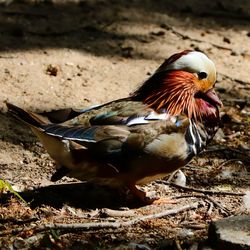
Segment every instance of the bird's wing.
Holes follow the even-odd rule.
[[[126,139],[130,132],[126,127],[116,126],[92,126],[87,128],[80,126],[66,126],[58,124],[47,124],[41,126],[44,133],[53,137],[55,137],[61,140],[68,140],[79,144],[87,148],[93,147],[93,145],[102,141],[111,140],[117,140],[122,141]]]
[[[60,158],[55,151],[53,145],[58,145],[58,148],[65,148],[59,141],[68,141],[83,147],[96,156],[107,159],[121,157],[125,152],[142,152],[146,145],[163,133],[169,134],[177,131],[182,126],[183,120],[178,117],[170,117],[163,109],[161,113],[157,113],[140,102],[134,101],[120,100],[122,101],[110,103],[96,109],[94,108],[76,117],[72,120],[62,124],[55,124],[51,123],[47,124],[39,120],[34,113],[23,110],[13,105],[8,104],[9,111],[22,120],[32,126],[33,130],[42,141],[47,149],[54,158]]]
[[[113,104],[125,101],[130,100],[130,97],[127,98],[119,99],[109,102],[102,104],[93,105],[85,108],[80,109],[70,108],[61,109],[57,110],[53,110],[49,112],[43,112],[38,115],[40,115],[47,118],[48,121],[54,123],[63,123],[68,121],[74,118],[87,113],[90,112],[95,112],[103,108],[107,107],[111,104]]]
[[[105,126],[95,126],[85,127],[80,125],[76,126],[70,125],[72,126],[58,124],[46,123],[37,114],[22,109],[12,104],[7,103],[8,109],[10,113],[30,126],[32,130],[40,139],[51,156],[53,158],[58,161],[61,158],[67,158],[63,156],[67,154],[67,150],[71,151],[73,149],[75,150],[79,148],[96,152],[104,155],[108,155],[113,153],[117,153],[117,148],[121,147],[121,144],[125,141],[127,137],[130,133],[126,126],[115,126],[111,125]],[[67,143],[70,143],[70,148],[68,148]]]
[[[163,120],[168,120],[170,116],[166,114],[165,110],[155,113],[153,109],[149,108],[141,102],[137,101],[133,101],[129,98],[125,98],[99,105],[92,106],[82,109],[73,109],[71,108],[58,110],[39,114],[47,119],[48,123],[58,123],[70,126],[76,126],[80,125],[84,127],[89,127],[93,125],[125,125],[130,126],[142,124],[146,124],[150,123],[154,121]]]
[[[44,133],[51,136],[56,137],[62,140],[67,140],[72,141],[85,147],[93,154],[107,160],[123,156],[124,158],[124,151],[134,153],[144,151],[145,145],[159,135],[162,131],[171,133],[177,129],[180,124],[180,120],[175,117],[170,117],[163,109],[161,113],[156,113],[141,102],[124,100],[120,100],[104,105],[103,107],[93,108],[79,115],[73,119],[62,124],[53,124],[43,125]]]
[[[126,155],[131,154],[141,153],[144,147],[145,143],[144,139],[145,135],[137,131],[135,133],[130,131],[129,127],[125,126],[105,125],[100,126],[98,125],[92,126],[88,128],[84,128],[80,126],[65,126],[58,124],[50,124],[48,125],[42,125],[43,134],[51,138],[54,138],[62,142],[64,142],[71,154],[75,162],[79,162],[86,161],[89,157],[99,161],[103,163],[119,165],[120,166],[125,164],[126,159]],[[80,149],[76,149],[76,145],[80,145]],[[54,154],[53,151],[50,155]]]
[[[137,101],[125,100],[121,100],[112,102],[101,107],[89,109],[89,110],[77,116],[72,119],[65,122],[64,124],[72,126],[73,125],[87,127],[98,125],[98,126],[107,125],[123,125],[128,127],[138,125],[145,124],[149,124],[158,121],[169,120],[170,116],[164,110],[157,112],[150,108],[146,105],[141,102]]]

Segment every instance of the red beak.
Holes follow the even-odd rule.
[[[223,104],[216,93],[213,89],[208,90],[205,94],[204,93],[205,97],[204,99],[209,102],[209,103],[214,104],[221,107],[223,106]]]
[[[216,93],[213,89],[208,90],[206,93],[199,92],[194,96],[197,98],[198,98],[202,99],[207,102],[214,106],[221,106],[219,107],[223,106],[222,102],[221,101]]]

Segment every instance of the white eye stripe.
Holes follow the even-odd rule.
[[[203,72],[207,74],[212,74],[216,75],[216,69],[214,64],[204,53],[196,51],[192,51],[187,54],[182,56],[172,63],[166,66],[167,67],[163,70],[185,70],[194,73],[196,73],[198,78],[198,73],[199,73]]]

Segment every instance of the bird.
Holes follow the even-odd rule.
[[[202,52],[189,50],[185,50],[171,56],[162,63],[158,69],[133,92],[127,97],[110,101],[106,103],[81,109],[67,108],[40,114],[25,110],[7,102],[8,111],[20,120],[27,124],[42,143],[50,156],[56,162],[57,168],[50,180],[56,181],[65,176],[73,177],[81,181],[87,181],[116,188],[128,188],[137,199],[144,204],[158,204],[165,201],[171,203],[171,199],[160,197],[149,197],[147,193],[137,187],[165,177],[170,173],[179,169],[187,164],[195,156],[204,150],[207,144],[212,140],[220,125],[219,108],[223,105],[214,89],[216,80],[216,68],[212,60]]]

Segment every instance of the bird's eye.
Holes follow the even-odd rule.
[[[201,80],[207,78],[207,73],[205,72],[199,72],[198,75],[199,80]]]
[[[207,77],[207,73],[205,72],[199,72],[198,75],[199,80],[205,79]]]

